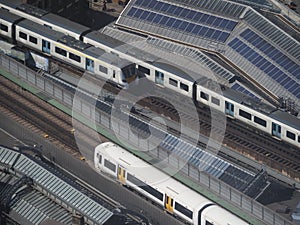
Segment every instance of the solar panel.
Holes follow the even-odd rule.
[[[294,95],[299,97],[299,93],[300,85],[297,80],[292,78],[287,74],[280,68],[269,61],[238,38],[234,38],[228,45],[229,46],[236,51],[250,62],[261,70],[263,71],[270,77]]]
[[[300,70],[300,65],[299,65],[289,58],[268,42],[262,38],[257,35],[256,33],[249,29],[247,29],[239,35],[248,42],[259,49],[261,51],[273,60],[282,67],[299,79],[300,78],[300,74],[298,72],[299,68]]]
[[[142,20],[138,22],[146,21],[152,23],[181,31],[215,40],[216,41],[225,42],[229,36],[229,32],[233,30],[237,24],[237,22],[212,15],[193,10],[163,2],[159,2],[155,0],[150,2],[145,0],[136,0],[126,14],[126,16]],[[212,27],[214,28],[207,28]]]
[[[238,82],[236,81],[231,87],[231,89],[238,91],[245,94],[250,97],[256,100],[260,101],[261,99],[261,98],[257,96],[257,95],[247,88]]]

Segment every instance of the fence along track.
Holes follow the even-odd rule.
[[[46,79],[40,77],[32,71],[20,64],[19,64],[5,56],[0,56],[0,66],[3,66],[8,71],[16,76],[25,80],[32,85],[33,85],[54,97],[58,101],[62,102],[66,106],[70,108],[75,107],[81,115],[90,120],[94,119],[97,125],[109,130],[113,130],[111,123],[111,118],[102,110],[97,109],[94,114],[90,112],[94,109],[93,105],[86,104],[84,100],[77,99],[76,106],[73,105],[73,99],[74,93],[70,92],[54,82],[50,82]],[[236,210],[241,210],[245,213],[261,220],[263,220],[263,224],[280,225],[290,225],[290,222],[275,213],[270,209],[264,206],[250,198],[235,190],[230,188],[218,180],[205,174],[201,173],[201,179],[205,181],[205,183],[199,182],[205,187],[211,190],[220,198],[231,203],[237,207]],[[125,138],[129,138],[129,142],[134,140],[135,141],[137,137],[128,137],[129,130],[128,124],[126,124],[122,121],[113,121],[120,129],[114,130],[119,135]],[[138,142],[136,148],[140,148],[139,144]],[[22,67],[22,72],[17,68]],[[36,83],[38,78],[40,83]],[[217,194],[214,190],[219,190]],[[211,185],[216,185],[218,186],[211,187]]]

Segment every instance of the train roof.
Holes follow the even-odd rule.
[[[62,38],[62,37],[66,35],[60,32],[56,31],[55,31],[51,29],[50,28],[39,24],[31,21],[29,20],[24,20],[19,23],[16,25],[22,27],[40,35],[48,38],[52,40],[56,41]]]
[[[225,225],[223,224],[229,225],[229,223],[226,223],[226,221],[228,221],[230,221],[230,224],[234,224],[243,225],[248,225],[250,224],[246,222],[234,215],[230,213],[226,213],[228,212],[224,209],[220,207],[214,206],[212,206],[207,209],[204,209],[202,213],[204,214],[207,219],[212,219],[216,221],[220,221],[220,222],[220,224]],[[225,222],[223,218],[227,218]],[[224,221],[223,223],[221,223],[221,221]]]
[[[93,31],[89,33],[84,36],[92,40],[96,41],[101,44],[105,46],[107,46],[111,48],[117,48],[117,47],[125,44],[125,43],[121,41],[111,37],[98,31]]]
[[[285,124],[298,130],[300,130],[300,119],[292,115],[288,112],[280,110],[277,110],[275,111],[269,115],[272,118]]]
[[[84,32],[90,30],[89,28],[80,24],[74,22],[63,17],[56,15],[52,13],[48,13],[42,17],[43,20],[54,25],[56,25],[74,33],[80,35]]]
[[[4,20],[12,23],[23,17],[21,17],[9,12],[10,11],[8,11],[4,9],[0,8],[0,19],[3,19]]]
[[[15,9],[20,5],[22,4],[22,0],[0,0],[0,4],[3,4],[10,7]]]
[[[98,59],[107,63],[115,66],[121,69],[131,64],[132,64],[132,62],[125,59],[121,58],[117,55],[112,53],[108,53],[101,49],[93,46],[91,46],[83,51],[83,53],[84,53]]]
[[[100,151],[105,154],[109,157],[121,162],[124,167],[133,175],[134,175],[142,181],[152,186],[152,185],[158,188],[162,191],[168,194],[172,197],[176,197],[177,201],[178,201],[182,204],[188,205],[197,209],[200,206],[202,206],[207,203],[211,203],[211,201],[177,181],[173,178],[151,165],[147,163],[135,156],[131,153],[111,142],[106,142],[96,147],[96,151]]]
[[[65,35],[58,40],[59,42],[64,44],[68,46],[77,50],[83,51],[88,48],[92,46],[93,45],[88,44],[76,39],[73,37],[66,35]]]
[[[32,5],[26,4],[27,3],[19,5],[18,4],[17,9],[22,11],[26,13],[37,17],[40,18],[45,15],[49,13],[48,11],[41,9]]]

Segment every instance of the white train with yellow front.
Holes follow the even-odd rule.
[[[136,156],[115,144],[110,142],[99,144],[95,149],[94,156],[94,164],[97,172],[111,175],[124,185],[128,186],[155,202],[168,212],[181,218],[190,224],[197,225],[247,225],[247,223],[235,215],[209,200],[195,191],[186,186],[137,157]]]

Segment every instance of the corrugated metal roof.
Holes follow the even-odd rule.
[[[14,169],[22,174],[32,178],[35,183],[42,187],[53,195],[60,199],[61,201],[70,206],[90,220],[102,224],[110,218],[113,214],[111,211],[105,208],[73,187],[67,183],[25,156],[19,153],[9,149],[0,146],[0,163],[7,164],[11,166],[15,161],[19,155],[20,155],[14,167]],[[28,207],[21,207],[24,216],[29,216],[28,211]],[[28,203],[24,202],[25,206]],[[38,210],[32,208],[32,210]]]

